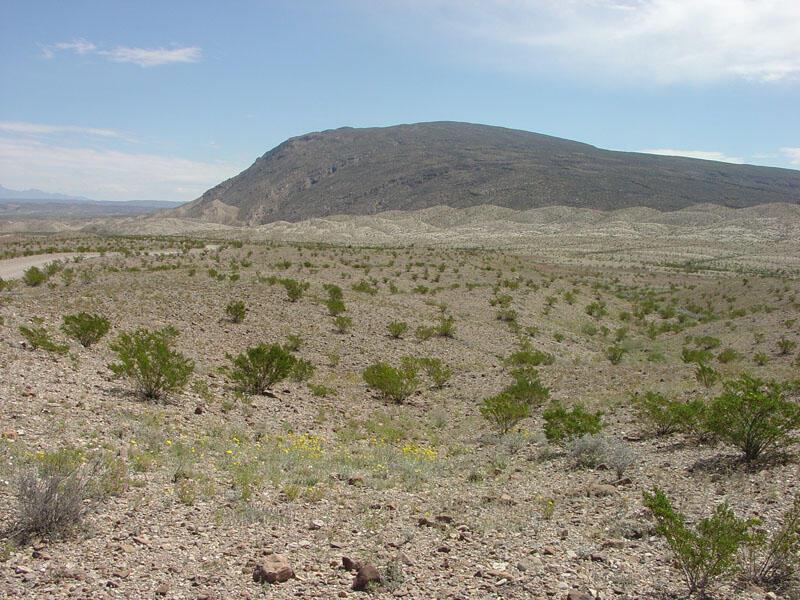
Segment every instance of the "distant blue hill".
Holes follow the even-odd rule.
[[[145,200],[121,201],[101,201],[32,189],[21,191],[9,189],[0,185],[0,218],[54,217],[58,218],[71,217],[120,216],[151,213],[159,210],[181,206],[181,202]]]

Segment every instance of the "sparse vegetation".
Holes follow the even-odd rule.
[[[110,330],[110,323],[108,319],[99,315],[91,315],[84,312],[73,315],[67,315],[63,316],[62,331],[69,337],[76,340],[83,346],[87,348],[98,342]]]
[[[297,359],[288,351],[278,344],[269,345],[261,343],[256,346],[248,348],[244,353],[240,353],[235,357],[229,354],[225,355],[232,364],[222,369],[223,373],[243,391],[254,394],[264,394],[274,385],[289,376],[297,366]]]

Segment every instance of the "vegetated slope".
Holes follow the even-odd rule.
[[[610,210],[638,206],[673,211],[697,203],[712,203],[730,207],[743,207],[775,202],[800,203],[800,171],[597,149],[590,145],[539,134],[491,126],[449,122],[436,122],[367,129],[342,128],[291,138],[256,160],[250,168],[213,188],[193,202],[162,214],[235,225],[258,225],[281,220],[296,221],[337,214],[369,215],[388,210],[416,210],[438,205],[460,208],[488,204],[519,210],[558,205]]]

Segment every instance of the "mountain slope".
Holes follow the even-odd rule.
[[[233,225],[258,225],[281,220],[294,221],[337,214],[371,215],[386,210],[414,210],[440,205],[461,208],[489,204],[519,210],[558,205],[610,210],[640,206],[669,211],[704,202],[730,207],[742,207],[774,202],[800,203],[800,171],[634,153],[607,151],[586,144],[533,133],[490,126],[448,122],[438,122],[365,129],[343,128],[291,138],[262,156],[250,168],[213,188],[189,204],[161,213],[173,217],[186,217]]]

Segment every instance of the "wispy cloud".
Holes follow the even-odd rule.
[[[667,84],[685,82],[701,83],[731,79],[771,82],[800,78],[800,2],[793,0],[487,0],[395,0],[395,4],[405,8],[413,7],[418,22],[434,22],[444,36],[455,39],[471,59],[488,62],[497,67],[515,69],[553,69],[596,77]]]
[[[0,136],[0,181],[4,185],[16,189],[36,188],[54,190],[64,193],[85,196],[101,200],[120,200],[143,199],[188,201],[197,197],[209,188],[241,171],[244,166],[221,162],[196,161],[176,156],[167,156],[148,153],[136,153],[88,145],[76,146],[28,136],[16,137]]]
[[[646,149],[638,151],[644,153],[671,156],[675,156],[692,158],[740,164],[746,163],[744,159],[740,157],[733,157],[717,151],[688,150],[668,149]]]
[[[53,125],[34,123],[15,121],[0,121],[0,131],[17,134],[32,135],[40,134],[45,135],[59,134],[63,133],[105,137],[114,137],[128,139],[124,135],[113,130],[69,125]]]
[[[43,46],[42,50],[44,58],[52,59],[56,53],[64,51],[79,54],[95,54],[103,57],[113,62],[131,63],[144,67],[150,67],[174,63],[191,63],[201,61],[202,54],[201,49],[195,46],[168,48],[161,47],[157,48],[147,48],[118,46],[112,49],[103,49],[84,39],[79,39],[69,42],[64,42]]]
[[[790,165],[796,167],[800,167],[800,147],[781,147],[780,150],[782,154],[788,158]]]

